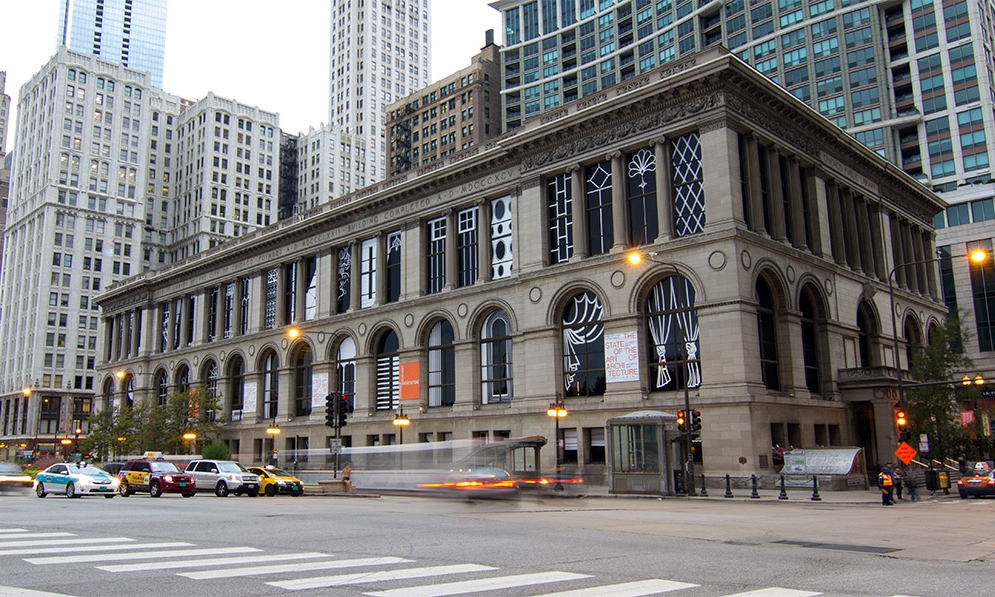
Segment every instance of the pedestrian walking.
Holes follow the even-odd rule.
[[[908,490],[908,496],[910,502],[914,502],[918,501],[917,488],[917,484],[914,473],[910,473],[910,474],[906,476],[905,483]]]
[[[878,484],[882,494],[882,505],[886,506],[890,505],[894,505],[893,494],[894,487],[893,484],[893,478],[886,467],[883,467],[878,476]]]
[[[903,501],[903,474],[900,468],[895,470],[892,476],[895,496],[898,501]]]
[[[354,490],[353,485],[351,481],[351,477],[352,469],[351,463],[347,463],[342,470],[343,479],[345,487],[346,493],[349,495],[354,495]]]

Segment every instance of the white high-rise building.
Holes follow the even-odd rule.
[[[329,122],[340,134],[365,140],[366,170],[364,175],[353,181],[352,190],[386,178],[387,168],[386,106],[426,86],[430,83],[430,0],[371,0],[363,3],[350,0],[334,0],[331,12],[329,84]]]
[[[165,49],[167,6],[168,0],[61,0],[57,44],[81,53],[90,54],[151,74],[151,85],[162,88]]]
[[[294,207],[295,213],[311,209],[332,198],[347,194],[361,187],[360,180],[365,179],[366,165],[366,140],[354,135],[343,134],[333,125],[324,125],[317,129],[311,127],[307,133],[301,133],[297,138],[297,201]]]
[[[0,356],[0,441],[9,446],[29,445],[40,454],[60,452],[59,435],[77,430],[86,437],[94,394],[94,368],[111,336],[122,355],[133,354],[152,344],[138,318],[114,320],[111,328],[103,329],[94,298],[115,282],[153,268],[169,265],[278,220],[279,133],[278,115],[209,94],[195,103],[166,93],[151,84],[151,75],[63,47],[20,89],[7,222],[0,289],[0,337],[6,338]],[[126,384],[122,389],[129,398],[134,389]]]

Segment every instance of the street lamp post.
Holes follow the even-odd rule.
[[[278,451],[276,445],[276,438],[282,432],[278,425],[274,417],[272,424],[266,428],[266,433],[270,436],[272,447],[272,454],[271,463],[274,467],[278,465]]]
[[[688,364],[688,357],[687,334],[681,319],[678,315],[675,319],[684,341],[684,348],[682,352],[685,370],[683,383],[684,407],[686,415],[685,430],[685,455],[686,459],[685,472],[685,494],[689,496],[697,496],[694,485],[694,465],[693,432],[691,422],[692,413],[690,405],[689,387],[690,377],[687,370]],[[627,261],[633,266],[639,265],[644,259],[644,254],[634,251],[627,255]],[[648,252],[645,256],[656,263],[670,268],[678,275],[682,275],[676,266],[670,263],[654,260],[656,253]]]
[[[61,439],[61,443],[63,447],[63,453],[64,461],[67,462],[69,461],[68,449],[72,442],[68,435],[68,431],[66,431],[65,436]]]
[[[548,406],[547,415],[554,419],[554,445],[555,467],[555,478],[554,491],[562,491],[563,487],[561,481],[561,470],[559,436],[559,420],[567,416],[568,412],[560,396],[557,395],[556,400]]]
[[[197,438],[197,434],[192,431],[188,431],[182,435],[182,439],[189,442],[189,454],[193,454],[194,443]]]
[[[398,413],[393,419],[392,424],[397,428],[398,434],[398,445],[400,450],[399,453],[399,468],[403,470],[403,448],[401,448],[403,441],[403,429],[409,425],[410,425],[410,420],[407,416],[403,414],[403,409],[399,402],[398,407]]]
[[[898,270],[909,266],[922,265],[938,261],[940,257],[931,258],[898,264],[891,269],[888,275],[888,286],[893,344],[893,365],[896,371],[897,385],[897,402],[900,409],[905,409],[903,382],[899,359],[899,342],[897,332],[897,320],[895,310],[895,298],[894,277]],[[974,250],[968,256],[973,263],[980,264],[988,258],[987,252],[983,250]]]

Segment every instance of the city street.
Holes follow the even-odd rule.
[[[755,591],[757,596],[978,594],[987,591],[995,543],[989,530],[995,500],[946,497],[882,508],[871,492],[829,496],[821,503],[795,493],[786,502],[767,492],[762,499],[594,497],[472,501],[388,495],[376,497],[317,496],[264,498],[196,496],[67,499],[51,496],[41,501],[32,495],[0,495],[3,517],[0,527],[0,595],[280,595],[353,595],[414,596],[476,594],[503,595],[651,595],[671,591],[680,597],[726,596]]]

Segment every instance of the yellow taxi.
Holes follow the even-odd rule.
[[[268,464],[265,468],[257,466],[247,467],[250,472],[257,475],[260,480],[260,492],[267,496],[274,496],[278,494],[288,494],[294,496],[299,496],[303,494],[303,484],[299,479],[277,467]]]

